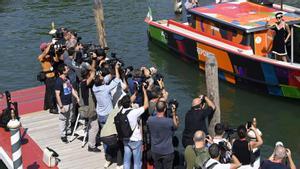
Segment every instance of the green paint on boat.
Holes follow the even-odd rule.
[[[168,42],[166,38],[163,30],[159,28],[153,26],[149,26],[149,31],[151,38],[156,40],[166,45],[167,45],[167,41]]]
[[[284,85],[280,85],[284,96],[287,97],[296,98],[300,98],[300,89],[296,87]]]

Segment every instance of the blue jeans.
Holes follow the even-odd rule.
[[[142,141],[123,141],[124,145],[124,162],[123,167],[124,165],[124,169],[130,169],[131,167],[131,158],[133,154],[134,163],[133,165],[134,167],[134,169],[141,169],[142,167]]]
[[[98,120],[101,127],[102,128],[106,122],[106,121],[108,117],[108,115],[104,116],[102,116],[98,115]]]
[[[107,120],[108,116],[109,115],[103,116],[97,115],[98,117],[99,124],[102,129]],[[108,161],[110,161],[110,159],[106,157],[108,156],[106,156],[108,147],[107,145],[103,143],[103,146],[105,155],[105,159]]]

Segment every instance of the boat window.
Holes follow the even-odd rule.
[[[198,17],[197,16],[195,25],[193,25],[194,28],[202,32],[212,36],[218,37],[223,39],[228,40],[232,42],[244,45],[249,46],[251,42],[250,37],[250,36],[243,31],[217,22],[211,21],[201,17]]]

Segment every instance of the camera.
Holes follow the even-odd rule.
[[[228,147],[226,142],[224,141],[222,141],[218,143],[218,145],[220,149],[220,163],[227,164],[225,163],[230,163],[231,159],[232,153]]]
[[[246,128],[249,129],[251,128],[252,124],[251,120],[250,122],[249,120],[246,125]]]
[[[173,106],[174,104],[175,108],[176,111],[179,105],[179,102],[175,99],[171,99],[170,101],[169,99],[168,105],[166,111],[166,117],[173,118],[172,106]]]
[[[202,105],[207,101],[205,99],[206,95],[201,95],[200,98],[200,104]],[[201,96],[202,96],[202,97],[201,98]]]
[[[153,78],[154,82],[154,86],[155,85],[159,86],[158,82],[156,82],[162,79],[163,81],[164,77],[162,74],[158,73],[156,74],[155,75]]]

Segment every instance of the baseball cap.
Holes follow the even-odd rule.
[[[43,51],[47,48],[48,44],[45,42],[44,42],[40,44],[40,50]]]

